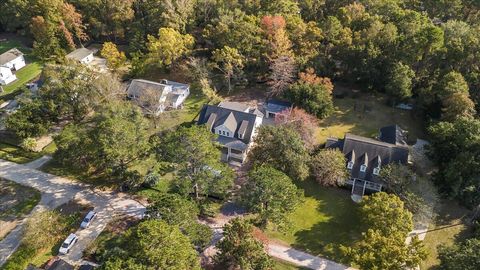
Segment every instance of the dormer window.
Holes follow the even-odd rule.
[[[352,170],[351,169],[353,168],[354,164],[351,160],[349,163],[348,161],[347,168],[348,169]]]
[[[376,167],[375,169],[374,167],[373,174],[378,176],[380,172],[380,167]]]
[[[360,168],[360,172],[366,172],[367,166],[365,165],[361,165]]]

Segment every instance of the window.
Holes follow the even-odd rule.
[[[361,165],[360,170],[361,172],[365,172],[367,167],[366,165]]]
[[[222,134],[225,135],[225,131],[222,131]]]
[[[381,168],[378,167],[374,168],[373,173],[375,175],[379,175],[380,171],[380,169]]]
[[[226,132],[226,136],[229,136],[229,132]]]
[[[243,137],[241,133],[239,133],[238,136],[239,139],[244,139],[241,137]]]
[[[354,164],[351,160],[349,163],[348,161],[347,168],[348,169],[352,169]]]
[[[218,134],[221,135],[221,130],[218,130]]]

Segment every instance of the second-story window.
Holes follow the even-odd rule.
[[[365,165],[361,165],[360,170],[362,172],[366,172],[366,170],[367,166]]]

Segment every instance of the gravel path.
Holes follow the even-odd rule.
[[[74,264],[81,259],[83,250],[100,234],[110,220],[116,215],[124,214],[141,218],[145,212],[145,208],[143,205],[124,194],[99,191],[92,189],[87,185],[39,171],[31,168],[27,165],[22,165],[11,162],[0,160],[0,177],[20,184],[38,189],[43,194],[40,203],[34,208],[32,212],[44,209],[53,209],[73,199],[92,205],[98,213],[97,219],[93,221],[91,226],[87,229],[83,230],[79,230],[75,233],[79,236],[79,240],[69,254],[60,258]],[[0,266],[3,265],[8,258],[15,250],[18,246],[22,237],[22,231],[24,220],[17,227],[0,242]]]

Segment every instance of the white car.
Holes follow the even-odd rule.
[[[59,253],[64,255],[68,253],[76,242],[77,242],[78,238],[75,234],[71,233],[65,240],[62,244],[59,250]]]
[[[82,222],[80,226],[83,229],[87,228],[95,217],[96,217],[97,213],[93,211],[90,211],[85,217]]]

